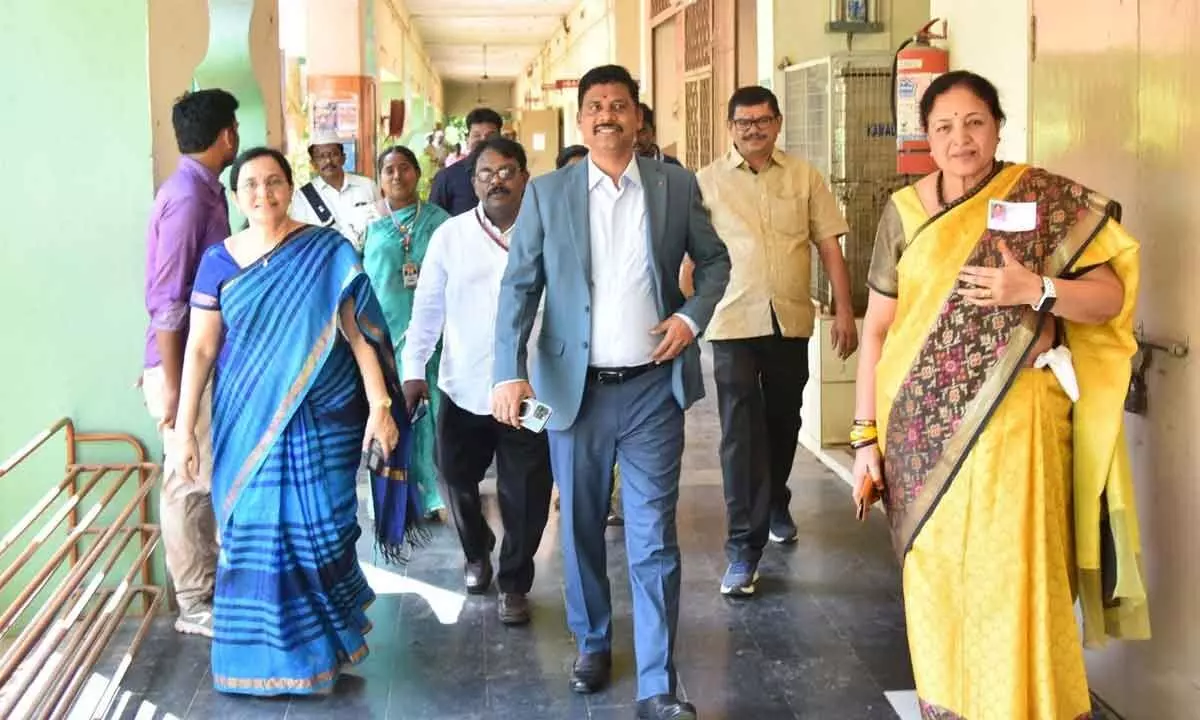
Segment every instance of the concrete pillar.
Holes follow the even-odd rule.
[[[154,0],[149,3],[148,39],[151,120],[153,133],[154,181],[158,185],[175,169],[179,156],[171,123],[171,108],[177,96],[192,88],[220,87],[233,93],[239,100],[239,126],[242,146],[266,145],[283,146],[282,59],[278,41],[277,0]]]
[[[374,159],[379,116],[378,87],[375,76],[377,59],[375,29],[376,25],[374,0],[307,0],[308,17],[307,64],[310,133],[336,133],[346,144],[349,170],[374,177]]]

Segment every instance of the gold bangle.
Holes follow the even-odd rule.
[[[853,422],[853,426],[858,427],[876,427],[876,420],[868,419],[855,419]]]
[[[390,410],[393,405],[391,397],[390,396],[382,399],[373,401],[369,400],[369,404],[372,409],[379,408]]]
[[[851,429],[850,436],[850,441],[852,445],[858,443],[874,441],[878,440],[878,431],[873,427],[856,426]]]

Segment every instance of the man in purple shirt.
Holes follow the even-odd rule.
[[[148,228],[145,300],[150,319],[146,337],[142,385],[148,410],[158,423],[165,450],[164,483],[160,493],[160,520],[168,570],[174,583],[180,615],[175,624],[176,631],[212,637],[212,597],[218,551],[211,491],[211,392],[205,391],[196,428],[200,450],[200,468],[195,482],[188,482],[173,470],[171,459],[173,427],[178,406],[182,366],[188,326],[189,302],[195,275],[204,251],[230,236],[227,200],[218,176],[236,158],[239,142],[235,98],[225,90],[211,89],[183,94],[174,104],[172,121],[181,157],[177,170],[164,182],[157,193]]]

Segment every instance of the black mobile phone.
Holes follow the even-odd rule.
[[[364,453],[364,465],[372,475],[381,475],[384,470],[386,461],[381,443],[377,440],[372,440],[371,444]]]

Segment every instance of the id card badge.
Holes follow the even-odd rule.
[[[409,262],[404,264],[402,267],[403,287],[407,289],[416,289],[419,277],[419,268],[417,264]]]
[[[995,231],[1006,232],[1026,232],[1036,230],[1038,221],[1037,202],[1008,202],[993,199],[989,200],[987,229]]]

